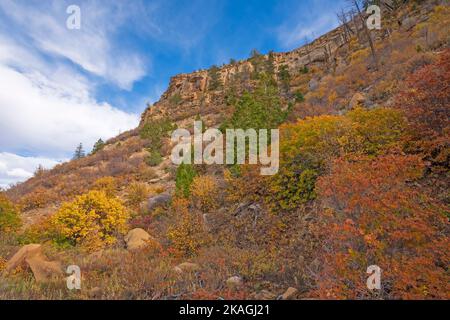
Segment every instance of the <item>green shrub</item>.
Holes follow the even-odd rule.
[[[176,190],[178,195],[185,197],[189,197],[190,193],[190,187],[197,173],[193,166],[194,165],[186,164],[182,164],[177,168],[176,175]]]
[[[163,160],[163,159],[159,151],[153,150],[149,150],[149,154],[146,156],[145,160],[146,164],[152,167],[158,166]]]

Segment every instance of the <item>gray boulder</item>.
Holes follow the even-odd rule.
[[[158,207],[161,207],[167,205],[171,200],[171,196],[168,194],[162,194],[155,196],[148,199],[147,202],[147,210],[151,211]]]

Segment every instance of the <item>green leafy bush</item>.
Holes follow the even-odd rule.
[[[197,173],[193,166],[194,165],[186,164],[182,164],[177,168],[176,175],[176,188],[178,195],[185,197],[189,197],[190,193],[190,187],[194,179],[197,175]]]

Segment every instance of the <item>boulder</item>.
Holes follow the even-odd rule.
[[[147,210],[150,211],[154,210],[155,208],[163,206],[167,204],[171,200],[171,196],[168,194],[161,194],[156,196],[155,196],[148,199],[147,202]]]
[[[97,300],[101,298],[103,293],[102,289],[99,287],[95,287],[88,290],[87,294],[90,299],[92,299]]]
[[[254,295],[255,300],[272,300],[276,299],[276,295],[271,292],[267,290],[261,290],[261,291],[255,294]]]
[[[62,275],[62,269],[60,263],[56,261],[48,261],[44,254],[42,252],[42,246],[39,244],[31,244],[23,246],[6,264],[5,271],[6,274],[10,272],[20,266],[23,265],[30,268],[37,282],[43,282],[51,280],[52,278],[57,277]]]
[[[200,270],[200,266],[197,264],[188,262],[184,262],[174,267],[174,271],[181,274],[181,273],[186,272],[194,272]]]
[[[309,82],[309,89],[310,91],[314,91],[319,87],[319,83],[318,80],[314,79],[311,79]]]
[[[124,239],[126,243],[128,251],[129,250],[135,250],[140,249],[146,246],[147,242],[152,239],[150,235],[144,230],[140,228],[136,228],[128,232]]]
[[[403,19],[401,23],[401,29],[404,31],[408,31],[412,29],[418,22],[418,19],[414,17],[407,17]]]
[[[280,296],[281,301],[282,300],[286,300],[293,299],[298,291],[296,288],[290,287]]]
[[[349,109],[352,109],[356,107],[361,104],[362,104],[366,101],[366,97],[362,94],[360,93],[355,93],[350,101],[349,105]]]
[[[226,285],[231,289],[233,289],[241,287],[243,284],[243,279],[241,277],[237,276],[235,276],[228,278],[226,281]]]

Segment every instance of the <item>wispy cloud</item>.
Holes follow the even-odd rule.
[[[281,25],[277,28],[277,37],[280,44],[286,49],[292,49],[301,45],[307,40],[310,41],[331,30],[339,25],[338,20],[335,13],[338,12],[338,8],[344,5],[345,1],[341,0],[337,1],[318,0],[314,1],[304,2],[299,2],[297,10],[292,10],[292,13],[288,19]]]
[[[103,80],[124,89],[131,89],[134,83],[145,75],[146,70],[140,55],[117,48],[117,44],[111,39],[115,27],[109,26],[107,16],[110,9],[92,8],[92,14],[98,15],[98,19],[90,20],[90,11],[86,10],[85,22],[83,32],[72,34],[65,27],[65,8],[62,2],[13,1],[5,0],[0,2],[0,14],[7,18],[0,20],[0,186],[4,187],[12,183],[25,180],[31,176],[38,164],[50,167],[69,157],[75,146],[82,142],[88,150],[99,137],[106,139],[137,126],[140,115],[127,113],[95,98],[95,91],[98,82]],[[91,6],[99,4],[96,2],[89,2]],[[120,23],[121,15],[117,14]]]
[[[38,157],[22,157],[14,154],[1,152],[0,155],[0,188],[6,188],[10,185],[18,181],[22,181],[32,177],[35,170],[40,164],[45,168],[50,168],[59,163],[54,160],[46,158]]]
[[[16,26],[15,31],[30,38],[35,46],[46,53],[65,58],[78,65],[86,71],[110,81],[123,89],[130,90],[134,82],[146,75],[149,63],[148,58],[127,50],[126,46],[122,46],[114,40],[118,28],[130,18],[125,10],[119,5],[106,5],[101,1],[83,1],[80,5],[82,9],[81,13],[82,23],[80,30],[67,30],[65,22],[67,18],[66,9],[69,3],[65,1],[39,2],[3,0],[0,4],[0,8],[11,20]]]

